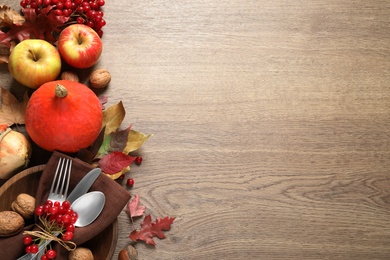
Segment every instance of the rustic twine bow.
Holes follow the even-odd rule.
[[[42,230],[40,231],[25,231],[24,230],[23,235],[29,235],[37,237],[41,239],[54,241],[58,243],[66,249],[66,250],[71,251],[75,250],[77,246],[74,242],[70,241],[65,241],[58,237],[54,235],[50,232],[38,225],[35,226],[37,226]]]

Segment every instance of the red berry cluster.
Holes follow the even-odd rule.
[[[102,28],[106,25],[106,21],[103,18],[104,14],[101,8],[105,5],[105,0],[21,0],[20,5],[24,8],[33,8],[38,15],[41,9],[48,7],[53,7],[52,11],[53,11],[56,16],[60,16],[69,17],[69,22],[76,22],[80,24],[84,24],[92,28],[102,37],[103,33]]]
[[[45,204],[37,206],[35,210],[35,215],[39,217],[44,226],[47,231],[52,233],[56,231],[60,232],[62,241],[68,241],[72,240],[75,227],[74,225],[78,218],[78,214],[71,209],[71,205],[69,201],[65,201],[61,203],[57,201],[53,203],[51,200],[47,200]],[[23,242],[25,246],[25,252],[35,254],[38,250],[38,245],[40,241],[40,238],[34,239],[29,235],[23,237]],[[48,259],[53,259],[56,257],[56,253],[54,250],[50,249],[42,256],[41,260]]]

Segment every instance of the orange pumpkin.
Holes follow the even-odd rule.
[[[58,80],[45,83],[38,88],[32,95],[29,100],[26,111],[25,120],[25,124],[27,132],[33,141],[39,146],[49,151],[58,151],[70,153],[77,152],[82,148],[86,148],[94,142],[99,134],[101,129],[103,115],[100,102],[95,93],[83,84],[77,82],[66,80]]]

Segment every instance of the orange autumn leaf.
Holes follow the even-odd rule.
[[[17,98],[4,88],[1,88],[1,96],[0,119],[0,125],[3,124],[9,126],[16,124],[25,124],[25,113],[27,105],[29,99],[26,91],[21,102],[18,101]]]

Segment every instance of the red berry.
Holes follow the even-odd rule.
[[[84,19],[81,17],[77,17],[76,20],[78,24],[83,24],[84,23]]]
[[[74,232],[75,228],[76,227],[72,224],[68,224],[66,227],[66,231]]]
[[[44,212],[43,210],[43,206],[42,205],[38,206],[35,210],[35,215],[38,216],[42,216]]]
[[[31,253],[31,246],[33,245],[29,245],[25,247],[25,253],[28,253],[26,254]]]
[[[49,259],[54,259],[56,256],[57,255],[55,250],[50,249],[50,251],[49,249],[46,253],[46,257]]]
[[[65,200],[66,201],[62,202],[62,206],[67,209],[69,209],[71,205],[69,201]]]
[[[140,165],[142,162],[143,158],[139,156],[135,158],[135,163],[136,165]]]
[[[73,232],[69,231],[67,231],[63,234],[62,239],[62,240],[67,241],[68,241],[72,240],[73,236]]]
[[[54,206],[50,208],[50,214],[52,215],[54,215],[58,214],[59,210],[59,207],[58,206]]]
[[[32,244],[30,249],[30,253],[34,254],[38,252],[38,245],[36,244]]]
[[[102,30],[98,30],[97,33],[98,34],[101,39],[103,35],[103,31]]]
[[[56,220],[57,224],[61,226],[63,223],[62,219],[63,215],[59,214],[57,215],[56,216]]]
[[[56,5],[57,9],[60,10],[64,8],[64,4],[62,2],[58,2]]]
[[[57,16],[62,16],[63,13],[62,10],[56,9],[55,11],[54,9],[54,14]]]
[[[131,178],[129,178],[126,183],[127,186],[132,187],[134,184],[134,180]]]
[[[67,209],[63,206],[61,206],[63,205],[59,206],[59,214],[65,214]]]
[[[46,214],[50,212],[51,206],[52,205],[46,204],[43,206],[43,213]]]
[[[43,255],[42,255],[40,260],[48,260],[47,256],[45,254]]]
[[[62,222],[66,225],[71,223],[71,216],[67,214],[66,214],[62,216]]]
[[[23,239],[24,246],[25,244],[26,246],[31,244],[32,242],[32,237],[28,235],[29,236],[25,236]]]
[[[105,1],[103,0],[97,0],[97,4],[100,6],[104,6],[105,5]]]

